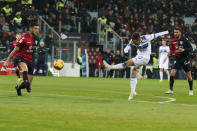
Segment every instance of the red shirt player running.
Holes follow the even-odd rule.
[[[19,40],[16,45],[16,46],[12,52],[10,54],[5,62],[3,67],[6,68],[11,59],[16,53],[17,52],[16,64],[19,66],[23,73],[23,81],[21,85],[15,87],[17,91],[17,95],[20,96],[22,96],[21,89],[22,89],[26,88],[29,93],[31,92],[31,85],[33,78],[33,69],[34,71],[33,62],[33,45],[34,38],[38,33],[39,27],[37,23],[35,22],[31,22],[29,28],[29,32],[24,34]]]

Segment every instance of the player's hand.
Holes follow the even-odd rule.
[[[9,63],[8,61],[5,61],[3,65],[2,69],[6,70]]]
[[[181,52],[185,51],[184,48],[179,48],[179,49],[175,51],[177,52]]]

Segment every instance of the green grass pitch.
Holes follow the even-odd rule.
[[[188,84],[186,80],[176,80],[174,85],[175,95],[167,95],[163,93],[168,89],[168,82],[166,81],[159,83],[159,80],[153,80],[149,79],[145,80],[138,80],[138,84],[136,90],[139,95],[135,97],[131,102],[127,100],[130,90],[129,84],[130,80],[126,79],[86,78],[44,77],[35,77],[32,86],[32,93],[28,94],[24,89],[22,98],[17,96],[14,88],[16,77],[14,76],[0,76],[0,131],[197,131],[197,93],[192,96],[188,96]],[[197,84],[195,80],[194,83],[194,89]]]

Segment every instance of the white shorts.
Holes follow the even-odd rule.
[[[164,64],[164,58],[161,58],[159,61],[159,68],[162,69],[168,69],[168,67],[169,59],[166,60]]]
[[[150,56],[137,55],[137,56],[131,59],[134,61],[135,67],[137,69],[138,69],[142,66],[148,64],[149,60],[150,60]]]

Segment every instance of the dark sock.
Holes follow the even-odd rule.
[[[16,74],[19,79],[20,77],[19,70],[16,70]]]
[[[192,89],[193,91],[193,80],[191,81],[188,80],[189,86],[191,91]]]
[[[28,80],[28,73],[29,72],[25,71],[23,73],[23,78],[24,82],[27,82]]]
[[[173,90],[174,78],[174,76],[170,76],[170,90]]]
[[[23,80],[24,80],[19,87],[19,89],[29,88],[27,87],[30,85],[28,79],[28,75],[27,71],[24,71],[23,74]]]

